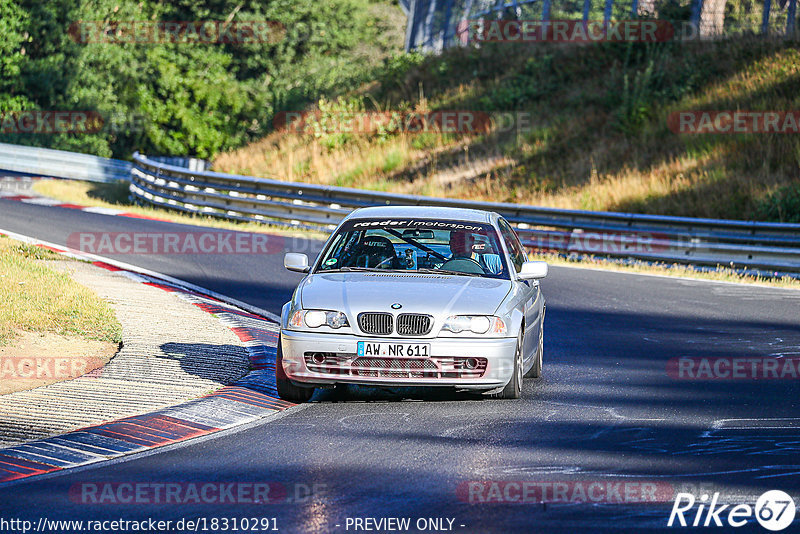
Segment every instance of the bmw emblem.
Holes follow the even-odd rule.
[[[402,305],[399,303],[393,303],[391,306],[392,309],[396,310],[402,308]]]

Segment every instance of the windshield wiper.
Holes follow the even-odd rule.
[[[476,273],[470,273],[458,271],[437,269],[424,268],[420,268],[415,271],[419,273],[432,274],[450,274],[467,276],[480,277],[486,276],[484,274]],[[414,270],[409,272],[415,272]]]
[[[330,269],[320,270],[319,273],[352,272],[369,272],[392,273],[402,273],[411,274],[415,273],[428,274],[443,274],[458,275],[476,277],[484,277],[486,274],[472,273],[450,270],[423,268],[404,270],[406,269],[387,269],[363,267],[352,267],[348,266],[335,269]]]
[[[341,272],[384,272],[388,269],[373,268],[365,267],[355,267],[348,266],[335,269],[325,269],[318,271],[322,273]]]

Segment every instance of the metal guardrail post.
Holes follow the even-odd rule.
[[[604,22],[604,27],[606,27],[611,19],[612,16],[614,0],[606,0],[604,10],[603,20]]]
[[[455,32],[450,32],[450,21],[452,14],[452,2],[447,2],[445,12],[443,23],[442,48],[447,48],[449,44],[450,38]]]
[[[417,0],[410,0],[407,15],[407,23],[405,39],[405,50],[407,53],[416,48],[416,41],[415,43],[417,28],[416,18],[417,16]]]
[[[771,7],[771,0],[764,0],[762,16],[761,35],[769,35],[769,27]]]
[[[690,24],[694,27],[696,35],[700,35],[700,26],[704,2],[704,0],[693,0],[692,3],[690,18]]]

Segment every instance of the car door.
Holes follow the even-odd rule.
[[[526,324],[523,348],[526,362],[525,366],[526,370],[538,346],[538,340],[542,307],[542,300],[538,280],[517,280],[523,294],[525,325]],[[512,265],[516,272],[520,272],[522,265],[527,259],[527,255],[516,233],[506,220],[499,218],[498,223],[502,237],[509,253]]]

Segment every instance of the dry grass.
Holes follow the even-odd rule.
[[[0,345],[4,345],[13,339],[15,331],[50,332],[62,335],[69,335],[102,341],[117,342],[121,341],[121,326],[109,305],[87,288],[73,281],[68,275],[51,270],[40,260],[57,258],[55,254],[40,248],[19,243],[5,237],[0,237],[0,336]]]
[[[797,44],[744,40],[713,44],[693,44],[683,51],[647,52],[657,68],[647,73],[647,59],[631,66],[610,53],[587,48],[524,54],[514,49],[507,58],[483,58],[503,64],[484,78],[459,70],[441,79],[423,70],[457,63],[466,52],[455,51],[406,76],[421,87],[418,94],[389,87],[368,90],[387,99],[380,108],[409,109],[482,109],[503,104],[505,94],[526,91],[514,85],[516,75],[530,60],[555,55],[559,71],[551,76],[555,89],[536,96],[520,96],[518,109],[534,118],[532,131],[518,135],[436,135],[356,136],[333,147],[328,139],[282,131],[274,132],[260,141],[216,158],[215,170],[288,180],[426,195],[512,202],[566,208],[747,219],[757,217],[760,203],[781,185],[796,183],[800,156],[800,141],[796,135],[675,135],[667,129],[667,116],[674,111],[692,109],[797,110],[800,106],[800,49]],[[641,123],[620,127],[619,113],[629,97],[622,86],[625,77],[658,87],[643,97]],[[708,73],[680,65],[682,54],[692,54]],[[539,69],[547,75],[554,66]],[[672,82],[683,75],[687,80]]]

